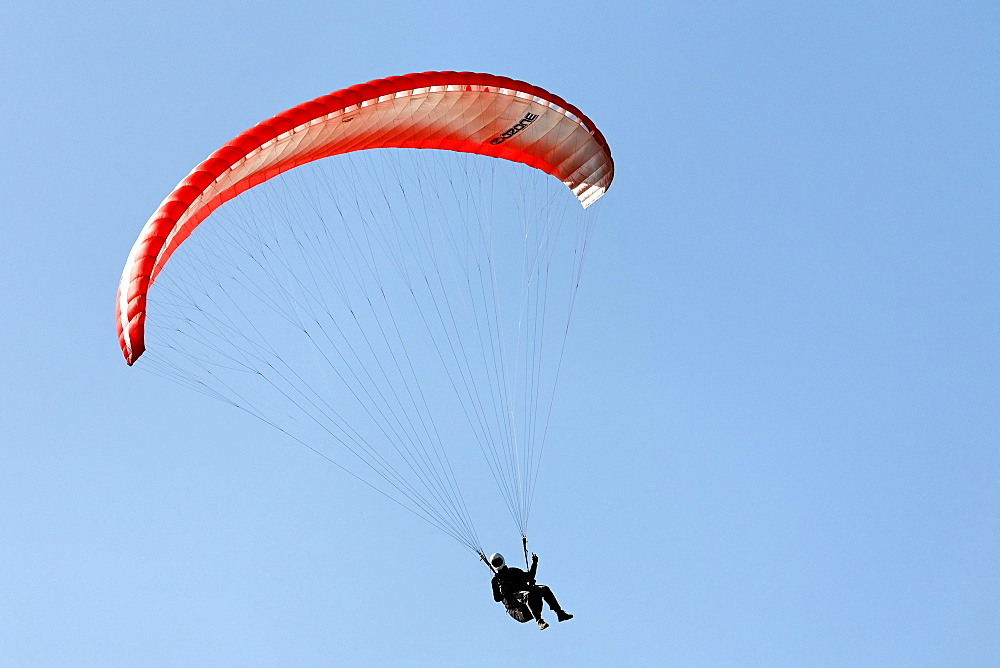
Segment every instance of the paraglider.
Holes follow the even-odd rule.
[[[538,556],[532,553],[530,566],[527,572],[517,568],[507,566],[504,557],[498,553],[490,555],[489,562],[495,572],[491,582],[494,601],[503,603],[508,614],[516,620],[523,623],[533,619],[541,630],[545,630],[550,625],[542,619],[543,601],[557,616],[557,621],[561,622],[571,620],[574,616],[566,612],[560,605],[549,587],[535,582],[538,562]]]
[[[219,148],[190,172],[150,216],[128,255],[117,292],[116,320],[121,351],[130,366],[142,358],[147,369],[239,408],[287,435],[485,558],[459,478],[474,467],[463,444],[476,444],[521,535],[525,537],[572,310],[595,218],[593,206],[611,185],[615,168],[604,136],[581,110],[540,87],[504,77],[466,72],[427,72],[375,80],[316,98],[255,125]],[[542,589],[528,589],[527,606],[549,598]]]

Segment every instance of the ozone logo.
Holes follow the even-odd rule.
[[[539,114],[535,114],[528,112],[514,125],[502,133],[497,137],[490,140],[489,144],[500,144],[509,139],[526,128],[535,120],[539,118]]]

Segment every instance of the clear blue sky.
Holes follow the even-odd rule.
[[[996,3],[422,3],[418,10],[399,3],[7,3],[0,10],[0,118],[7,134],[0,169],[0,351],[0,663],[7,665],[784,665],[998,665],[1000,656],[1000,15]],[[544,632],[512,623],[492,601],[484,568],[452,542],[239,413],[123,363],[115,337],[112,300],[128,249],[151,211],[193,165],[244,128],[296,103],[368,79],[434,68],[483,71],[535,82],[580,106],[607,136],[618,166],[588,258],[532,520],[541,578],[577,617]],[[516,553],[516,533],[503,524],[483,528],[492,549]]]

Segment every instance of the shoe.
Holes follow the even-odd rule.
[[[573,615],[566,612],[562,610],[557,611],[557,621],[561,622],[569,620],[573,618]]]
[[[537,624],[540,630],[545,630],[550,625],[543,620],[539,620],[538,619]]]

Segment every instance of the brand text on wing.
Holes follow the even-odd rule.
[[[529,126],[534,121],[539,118],[539,114],[535,114],[528,112],[514,125],[502,133],[497,137],[491,139],[489,143],[494,144],[499,144],[504,142],[523,130]]]

